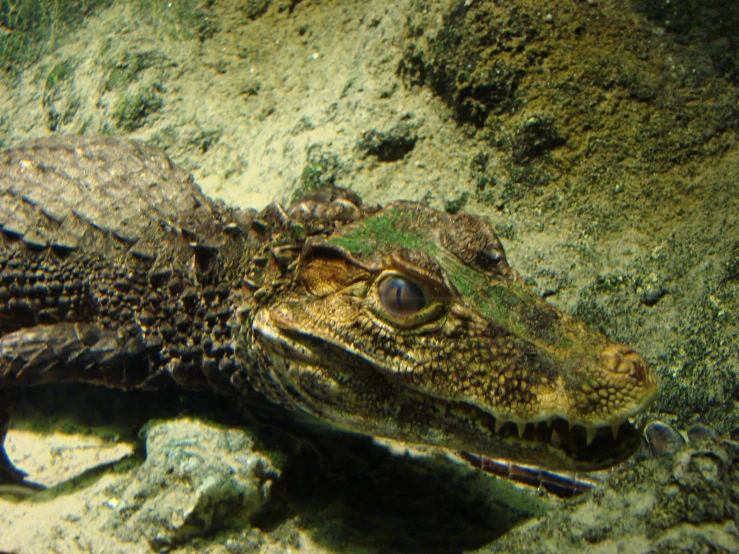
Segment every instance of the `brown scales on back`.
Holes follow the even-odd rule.
[[[412,202],[396,202],[382,210],[341,189],[318,192],[287,210],[274,203],[261,212],[236,210],[210,199],[158,149],[125,140],[56,137],[0,153],[0,389],[76,380],[122,388],[160,388],[171,384],[238,395],[258,393],[290,409],[304,411],[351,431],[468,451],[561,469],[585,470],[607,466],[630,456],[639,438],[626,419],[642,410],[656,395],[656,379],[643,359],[625,346],[615,344],[537,298],[508,265],[500,242],[485,219],[465,214],[450,216]],[[7,461],[0,464],[0,480],[21,478]]]

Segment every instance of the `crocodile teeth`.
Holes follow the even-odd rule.
[[[520,422],[522,423],[516,423],[518,431],[518,434],[519,438],[523,438],[526,428],[526,423]]]
[[[619,432],[620,427],[620,423],[615,423],[611,425],[612,435],[613,439],[616,440]]]
[[[550,443],[553,447],[558,448],[561,446],[561,440],[556,430],[552,430],[550,441]]]
[[[505,422],[500,418],[496,418],[495,423],[495,434],[499,433],[503,426]]]
[[[587,426],[585,427],[586,431],[586,444],[589,445],[592,443],[596,435],[597,429],[597,427],[593,426]]]

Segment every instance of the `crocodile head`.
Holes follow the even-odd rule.
[[[615,464],[633,453],[640,441],[637,433],[626,419],[643,410],[657,394],[657,381],[644,359],[628,347],[613,342],[538,298],[509,266],[499,240],[487,220],[467,214],[447,215],[416,203],[398,202],[375,214],[345,226],[324,238],[307,240],[296,262],[291,286],[255,311],[250,330],[251,355],[259,360],[258,389],[287,406],[309,412],[344,429],[411,442],[435,445],[564,470],[591,470]]]

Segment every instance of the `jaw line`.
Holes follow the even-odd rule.
[[[279,345],[287,356],[317,365],[324,359],[319,351],[310,348],[309,344],[317,341],[302,331],[292,326],[276,324],[266,309],[258,313],[252,325],[253,331],[263,336],[271,345]],[[392,378],[395,372],[387,370],[375,359],[347,343],[339,343],[330,336],[320,335],[318,340],[329,349],[335,349],[353,356],[364,361],[380,374]]]
[[[281,351],[284,356],[305,362],[313,365],[318,364],[320,360],[319,356],[302,342],[291,338],[285,333],[278,326],[274,324],[266,311],[260,311],[255,318],[252,324],[252,329],[254,333],[262,336],[270,348]]]
[[[495,417],[487,411],[467,402],[450,400],[420,393],[406,388],[409,394],[422,401],[433,401],[440,409],[453,413],[456,419],[473,421],[483,429],[492,442],[504,442],[520,446],[522,450],[532,451],[546,449],[550,458],[556,458],[572,466],[589,466],[576,471],[591,471],[596,464],[599,468],[613,466],[634,454],[635,450],[631,444],[640,435],[636,428],[626,419],[619,423],[619,434],[617,440],[611,437],[612,432],[609,426],[599,426],[593,444],[585,444],[586,432],[584,427],[570,429],[568,419],[556,416],[550,426],[544,421],[527,421],[524,436],[519,436],[516,421],[505,421],[498,432],[495,431]],[[551,433],[554,429],[559,433],[562,441],[561,447],[551,444]],[[606,449],[601,448],[601,455],[597,455],[599,446]],[[538,464],[534,460],[525,463]],[[542,433],[545,437],[535,438]],[[611,464],[608,460],[616,460]]]
[[[585,451],[581,448],[570,448],[556,447],[548,441],[522,438],[510,430],[510,425],[516,425],[516,420],[505,420],[500,431],[508,429],[506,433],[495,432],[495,423],[498,419],[494,414],[467,402],[448,399],[413,389],[402,383],[395,384],[405,390],[407,394],[422,402],[432,402],[441,408],[452,411],[458,420],[472,419],[486,431],[493,440],[513,442],[525,449],[537,449],[546,448],[552,455],[570,462],[588,464],[594,458],[579,459],[573,458],[572,454],[578,455]],[[274,324],[266,311],[258,312],[252,325],[253,331],[261,335],[272,349],[281,351],[282,356],[313,365],[320,365],[322,356],[306,345],[311,340],[299,330]],[[362,360],[383,377],[392,379],[393,373],[382,369],[375,360],[352,348],[348,349],[341,345],[334,344],[322,336],[322,341],[332,348],[339,348],[344,352],[348,352]],[[613,450],[617,451],[620,445],[626,443],[625,436],[637,433],[635,429],[625,418],[620,424],[619,438],[615,441],[611,440]],[[536,435],[536,424],[547,426],[544,418],[522,422],[527,426],[526,433],[530,433],[528,427],[533,427]],[[576,439],[570,430],[561,430],[562,424],[558,424],[560,435],[572,442]],[[560,421],[569,426],[567,418],[555,414],[555,421]],[[598,425],[598,434],[602,440],[605,426]],[[572,424],[583,426],[577,422]]]

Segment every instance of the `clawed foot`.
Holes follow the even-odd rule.
[[[14,467],[8,458],[3,448],[0,452],[0,485],[11,484],[18,484],[23,483],[26,473]]]
[[[22,483],[26,474],[13,466],[4,449],[4,443],[7,433],[9,425],[10,417],[8,410],[0,407],[0,485],[9,484],[17,484]]]
[[[8,457],[4,447],[4,443],[9,424],[9,414],[7,410],[0,408],[0,495],[7,494],[19,497],[25,497],[43,488],[42,486],[25,480],[27,474],[14,466]]]

